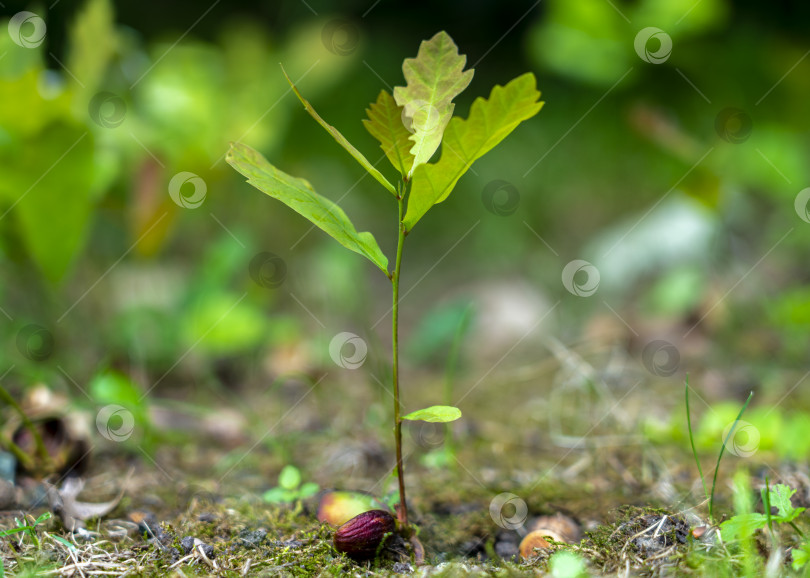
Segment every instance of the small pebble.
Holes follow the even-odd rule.
[[[10,482],[4,479],[0,478],[0,510],[9,509],[13,508],[16,503],[16,490],[14,485]]]
[[[184,554],[189,554],[194,546],[194,536],[187,536],[181,539],[181,546],[183,549]]]
[[[410,564],[406,563],[398,562],[393,565],[392,570],[394,573],[403,574],[409,574],[413,573],[414,569]]]
[[[256,530],[248,530],[246,529],[241,531],[238,536],[240,541],[245,547],[252,548],[258,547],[260,545],[265,541],[267,535],[267,531],[261,528]]]
[[[497,555],[503,559],[509,560],[517,558],[519,551],[518,545],[513,542],[509,541],[500,541],[495,544],[495,551]]]
[[[208,559],[213,560],[215,556],[215,554],[213,546],[206,544],[200,540],[192,536],[186,536],[181,541],[181,546],[186,555],[190,554],[197,546],[201,546],[203,552]]]
[[[12,454],[4,451],[0,451],[0,480],[4,480],[13,483],[15,478],[16,460]]]

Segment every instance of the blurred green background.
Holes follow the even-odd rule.
[[[384,382],[387,369],[389,286],[379,272],[274,201],[252,189],[223,160],[229,141],[245,141],[286,172],[309,179],[318,192],[340,202],[360,230],[371,230],[389,256],[395,247],[396,204],[303,111],[282,77],[280,62],[321,115],[375,162],[383,155],[360,121],[380,90],[402,84],[401,60],[415,55],[420,41],[445,28],[477,71],[471,85],[459,98],[455,113],[466,117],[471,101],[526,70],[534,72],[546,107],[464,176],[453,195],[421,221],[405,248],[402,317],[408,371],[441,370],[463,303],[474,301],[470,364],[486,360],[468,386],[505,354],[513,355],[500,367],[548,355],[541,338],[623,347],[643,369],[645,345],[657,338],[675,345],[679,360],[673,383],[687,370],[719,373],[718,398],[762,387],[766,399],[776,403],[805,372],[810,334],[810,219],[803,190],[810,185],[808,5],[797,1],[772,4],[718,0],[547,0],[543,2],[427,3],[293,1],[150,4],[93,0],[34,4],[5,0],[0,38],[0,369],[17,388],[40,382],[75,392],[109,369],[128,375],[136,394],[91,389],[98,401],[138,398],[145,391],[171,396],[176,387],[266,383],[291,370],[317,375],[317,368],[332,367],[327,344],[340,331],[354,331],[370,343],[368,364]],[[566,263],[583,258],[599,270],[598,291],[578,297],[562,283]]]

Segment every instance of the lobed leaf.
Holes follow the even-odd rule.
[[[460,418],[462,414],[458,408],[450,406],[443,406],[437,405],[413,412],[401,418],[404,420],[433,422],[444,423],[454,421]]]
[[[250,184],[266,194],[282,202],[328,234],[345,247],[366,257],[388,275],[387,266],[388,262],[371,233],[367,232],[358,233],[354,226],[340,207],[330,200],[315,193],[308,181],[290,176],[271,165],[262,155],[253,149],[240,143],[232,143],[226,158],[227,162],[245,177]]]
[[[368,119],[362,121],[369,133],[380,142],[382,149],[390,162],[400,173],[403,177],[407,176],[413,166],[414,158],[410,151],[412,144],[410,140],[411,134],[405,127],[403,123],[403,107],[397,105],[392,95],[384,90],[380,92],[376,102],[371,104],[366,111]]]
[[[303,105],[305,109],[323,128],[327,130],[338,143],[355,158],[364,169],[390,192],[397,197],[397,192],[393,185],[370,163],[363,154],[359,151],[333,126],[329,124],[318,114],[307,100],[300,93],[282,67],[284,75],[294,92]]]
[[[539,98],[534,74],[526,73],[512,80],[504,87],[497,85],[492,89],[489,99],[477,98],[472,105],[468,119],[452,118],[445,131],[441,156],[437,163],[418,166],[414,172],[407,212],[404,221],[407,231],[411,230],[416,223],[433,205],[446,199],[460,178],[475,161],[497,145],[522,122],[537,114],[544,104]]]
[[[428,162],[442,141],[442,135],[452,115],[454,106],[451,101],[468,86],[474,74],[472,69],[463,71],[467,56],[459,55],[457,46],[449,35],[444,31],[440,31],[429,40],[422,42],[416,58],[406,59],[403,64],[403,72],[407,83],[405,87],[395,87],[393,95],[396,103],[404,108],[405,119],[409,121],[413,133],[409,138],[414,143],[410,151],[414,157],[414,162],[408,173],[409,179],[416,167]]]
[[[748,538],[757,530],[764,528],[767,524],[767,520],[764,514],[758,513],[748,513],[746,514],[739,514],[720,524],[720,528],[722,539],[728,542]]]
[[[769,496],[770,505],[776,507],[778,511],[778,517],[775,517],[776,521],[784,523],[793,521],[797,517],[806,509],[802,507],[796,508],[792,505],[791,499],[792,495],[796,493],[796,490],[791,488],[787,485],[783,484],[778,484],[771,488],[770,487]]]

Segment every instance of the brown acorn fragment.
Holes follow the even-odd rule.
[[[555,541],[571,544],[579,542],[581,537],[581,533],[580,526],[571,518],[560,513],[550,516],[541,516],[534,522],[530,528],[531,531],[542,531],[544,535],[551,537]]]
[[[336,530],[333,542],[336,549],[354,559],[368,559],[376,556],[381,546],[390,536],[396,528],[396,522],[392,515],[383,510],[370,510],[356,516],[343,524]]]
[[[526,559],[539,555],[534,549],[543,549],[550,548],[550,543],[543,537],[544,532],[536,530],[526,535],[522,540],[519,547],[520,556],[525,559]]]

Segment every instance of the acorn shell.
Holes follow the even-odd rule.
[[[519,547],[520,556],[525,559],[526,559],[539,555],[535,550],[537,548],[543,549],[550,548],[550,543],[543,537],[547,532],[535,530],[526,535],[522,540]]]
[[[354,559],[366,559],[375,557],[381,546],[394,531],[396,527],[396,522],[392,515],[383,510],[370,510],[354,517],[342,525],[336,530],[333,541],[336,549]]]
[[[546,536],[550,536],[553,540],[570,544],[578,543],[581,538],[581,530],[579,525],[571,518],[560,513],[550,516],[541,516],[534,521],[529,531],[542,530]]]

